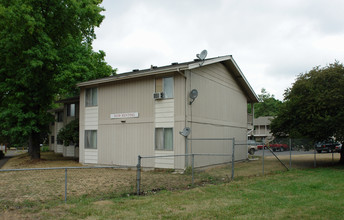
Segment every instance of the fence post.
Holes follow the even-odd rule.
[[[262,174],[264,177],[264,164],[265,150],[265,143],[263,146],[263,150],[262,163]]]
[[[138,159],[137,170],[137,195],[140,195],[140,188],[141,172],[141,157],[142,156],[138,155]]]
[[[289,139],[290,153],[290,170],[292,166],[292,143],[291,145],[292,142],[290,137]]]
[[[65,168],[65,204],[67,201],[67,168]]]
[[[316,149],[314,145],[314,169],[316,166]]]
[[[332,166],[334,163],[334,149],[332,149]]]
[[[235,155],[234,157],[235,149],[235,138],[233,138],[232,154],[232,170],[231,179],[234,180],[234,165]]]
[[[192,154],[192,187],[194,184],[194,154]]]

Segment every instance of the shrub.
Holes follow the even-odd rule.
[[[69,123],[63,128],[58,132],[57,139],[58,140],[63,142],[65,146],[68,146],[72,144],[76,144],[76,146],[79,142],[79,121],[77,118]]]

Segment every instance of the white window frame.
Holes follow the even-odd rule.
[[[174,144],[173,139],[174,137],[173,132],[173,128],[171,127],[161,128],[163,127],[159,127],[155,128],[155,150],[158,151],[173,151],[174,149]],[[171,149],[167,149],[167,146],[165,144],[165,130],[167,130],[167,129],[171,130],[172,134],[172,140],[171,138],[172,144],[171,142],[172,147]],[[158,145],[157,137],[158,139],[157,135],[157,131],[158,129],[162,129],[162,135],[163,133],[162,142],[162,146],[163,144],[162,148],[156,145]]]
[[[84,145],[85,149],[97,149],[97,130],[85,130],[85,135],[84,142],[85,140]],[[92,144],[93,141],[95,145],[96,146],[91,146]],[[91,138],[94,138],[94,136],[96,140],[95,141]],[[95,137],[94,135],[95,132]]]
[[[96,87],[92,87],[94,88],[89,88],[85,89],[85,106],[87,107],[91,107],[98,106],[98,88]],[[96,97],[94,101],[94,96]]]

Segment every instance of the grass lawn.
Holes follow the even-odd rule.
[[[92,198],[82,197],[69,201],[65,204],[61,203],[36,203],[10,210],[6,210],[0,214],[0,219],[16,219],[20,218],[31,219],[166,219],[212,219],[216,218],[223,219],[343,219],[344,207],[344,167],[335,166],[325,168],[294,170],[287,172],[277,172],[264,176],[239,178],[229,183],[214,185],[209,185],[181,191],[161,191],[155,195],[119,197],[112,199],[98,201]]]

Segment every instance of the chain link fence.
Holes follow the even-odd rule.
[[[239,179],[243,177],[264,175],[278,171],[284,171],[296,168],[309,168],[334,164],[339,161],[340,154],[333,151],[329,152],[325,151],[319,152],[314,148],[315,144],[306,139],[280,139],[257,145],[254,155],[249,155],[247,141],[236,141],[232,139],[199,139],[193,141],[192,145],[188,143],[191,148],[196,152],[191,154],[171,155],[146,155],[138,156],[138,167],[82,167],[0,170],[0,207],[4,208],[32,202],[65,201],[85,197],[89,197],[103,199],[121,196],[127,196],[135,194],[145,195],[163,190],[186,189],[207,184],[227,183],[235,179]],[[226,145],[222,152],[214,148],[214,141]],[[213,149],[213,152],[206,153],[201,151],[206,148]],[[176,168],[173,164],[183,164],[180,168]],[[153,164],[158,164],[162,168],[156,168]]]
[[[0,170],[0,183],[1,187],[0,194],[0,206],[3,208],[14,206],[20,204],[26,204],[32,202],[65,201],[80,197],[89,197],[108,198],[114,196],[119,196],[134,192],[136,187],[135,182],[135,170],[127,169],[121,169],[118,167],[70,167],[66,168],[40,168],[26,169]]]

